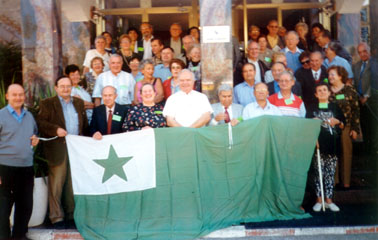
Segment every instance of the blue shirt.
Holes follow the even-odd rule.
[[[66,130],[68,134],[77,135],[79,134],[79,124],[78,115],[74,106],[72,102],[72,97],[68,103],[65,101],[59,95],[58,97],[62,106],[63,112],[64,117],[65,121]]]
[[[173,75],[171,73],[169,67],[164,67],[164,65],[163,64],[159,64],[154,67],[154,72],[153,76],[156,78],[160,78],[163,83],[167,79]]]
[[[295,72],[302,66],[299,60],[299,58],[300,54],[304,51],[302,49],[296,48],[296,49],[295,53],[292,53],[286,46],[285,48],[280,51],[283,52],[284,52],[286,56],[287,60],[287,67],[288,67],[294,71],[292,72]]]
[[[234,95],[233,99],[234,103],[240,104],[244,107],[248,104],[256,101],[254,94],[254,86],[250,86],[249,84],[244,81],[236,86],[235,85],[234,91]]]
[[[349,63],[346,59],[343,58],[336,55],[332,62],[331,61],[330,63],[328,58],[326,59],[325,60],[323,64],[327,69],[331,66],[341,66],[345,68],[348,73],[348,78],[352,78],[354,77],[353,72]]]
[[[23,118],[24,118],[26,112],[25,111],[22,107],[21,109],[21,113],[19,116],[17,113],[8,103],[7,108],[8,110],[13,117],[20,123],[21,123]]]

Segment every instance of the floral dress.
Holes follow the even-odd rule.
[[[154,106],[144,106],[143,104],[139,104],[131,107],[123,124],[122,128],[124,132],[129,131],[141,130],[144,126],[149,126],[153,128],[157,128],[166,127],[166,121],[163,115],[163,105],[159,104],[155,104]]]

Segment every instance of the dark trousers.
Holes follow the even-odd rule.
[[[28,223],[32,214],[33,202],[34,171],[33,167],[15,167],[0,165],[0,239],[8,239],[12,236],[14,238],[20,238],[24,237],[28,230]],[[13,204],[15,204],[14,220],[14,224],[11,235],[9,218]]]

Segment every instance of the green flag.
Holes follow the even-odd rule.
[[[75,221],[79,231],[85,239],[195,239],[218,229],[242,222],[250,222],[276,220],[283,220],[308,217],[300,208],[303,198],[306,184],[307,174],[320,128],[320,121],[316,120],[287,117],[264,116],[245,121],[232,128],[233,146],[229,146],[228,125],[223,125],[198,129],[186,128],[170,128],[138,131],[129,133],[106,136],[100,142],[86,137],[71,136],[67,137],[75,198]],[[120,159],[116,167],[108,167],[109,163]],[[98,156],[91,149],[102,149]],[[84,149],[89,149],[87,154],[80,154]],[[151,147],[151,140],[153,136],[155,142]],[[146,137],[148,132],[152,137]],[[116,188],[113,193],[112,186]]]

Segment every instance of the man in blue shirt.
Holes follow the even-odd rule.
[[[31,113],[23,108],[25,97],[24,88],[18,84],[11,84],[7,90],[6,97],[8,101],[8,105],[0,110],[0,239],[27,239],[26,234],[28,230],[28,223],[32,213],[33,200],[34,171],[33,166],[33,151],[31,147],[36,146],[40,140],[35,135],[37,132],[37,126]],[[9,218],[13,204],[15,204],[15,211],[13,229],[11,234],[9,223]]]
[[[250,63],[245,63],[242,68],[242,74],[244,81],[234,87],[234,100],[233,98],[234,103],[240,104],[244,107],[248,104],[252,102],[255,102],[254,89],[255,79],[256,69],[254,64]]]
[[[163,83],[166,79],[167,79],[172,76],[171,72],[170,71],[169,65],[172,59],[173,59],[174,53],[173,49],[170,47],[164,47],[161,52],[162,64],[156,65],[154,69],[154,75],[152,75],[156,78],[160,78]]]
[[[301,66],[301,64],[299,60],[299,57],[303,50],[298,48],[297,46],[299,42],[299,38],[298,34],[294,31],[290,31],[285,35],[285,39],[286,47],[280,51],[285,53],[287,61],[287,67],[291,69],[294,74]]]

